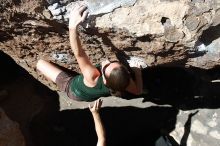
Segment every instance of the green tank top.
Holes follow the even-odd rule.
[[[103,81],[102,76],[99,77],[97,83],[95,87],[88,87],[84,84],[83,79],[84,78],[83,75],[78,75],[74,77],[70,84],[71,91],[80,99],[84,101],[93,101],[99,98],[99,97],[108,96],[110,95],[110,92],[108,88],[104,85]]]

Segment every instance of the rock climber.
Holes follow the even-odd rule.
[[[69,36],[71,48],[78,63],[82,74],[75,73],[71,75],[68,74],[61,69],[50,63],[42,59],[38,61],[37,65],[37,69],[48,78],[57,84],[58,88],[62,91],[66,92],[69,98],[80,101],[93,101],[101,97],[109,96],[112,91],[116,92],[121,92],[126,91],[133,94],[138,95],[142,93],[142,78],[140,69],[134,68],[134,73],[135,79],[132,78],[130,73],[126,67],[118,61],[114,61],[112,62],[108,60],[103,61],[98,67],[94,66],[89,59],[85,51],[82,47],[79,39],[77,30],[80,23],[84,21],[88,15],[88,11],[86,5],[78,5],[71,11],[69,21]]]

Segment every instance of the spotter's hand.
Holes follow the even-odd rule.
[[[89,108],[92,113],[98,113],[98,112],[101,108],[102,102],[104,102],[100,99],[98,99],[98,101],[97,99],[92,107],[89,103]]]

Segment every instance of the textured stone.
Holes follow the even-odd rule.
[[[141,56],[145,57],[148,65],[154,65],[167,64],[178,65],[175,63],[183,60],[185,62],[191,55],[187,54],[190,49],[189,46],[193,47],[200,37],[202,33],[210,28],[219,24],[218,17],[218,12],[214,9],[210,9],[212,0],[206,0],[204,4],[197,0],[192,3],[188,0],[139,0],[132,6],[123,6],[113,10],[113,11],[103,15],[98,15],[95,20],[95,25],[91,29],[80,31],[81,38],[83,47],[87,49],[88,55],[96,59],[93,63],[97,63],[104,55],[98,52],[108,53],[104,52],[112,47],[119,48],[132,55],[136,52],[136,56]],[[75,64],[70,67],[77,67],[76,62],[72,56],[67,56],[71,59],[71,63],[63,53],[68,55],[71,54],[68,38],[68,32],[61,29],[64,25],[59,26],[55,21],[45,21],[50,23],[52,29],[38,24],[32,15],[28,15],[28,20],[20,18],[20,14],[26,14],[25,10],[18,13],[10,14],[10,19],[5,20],[4,14],[1,16],[2,22],[1,34],[7,37],[1,43],[4,51],[7,50],[12,57],[19,55],[16,51],[25,52],[21,55],[25,58],[14,58],[19,63],[26,62],[28,71],[35,68],[36,60],[45,55],[50,55],[53,57],[47,59],[57,62],[63,62],[69,64]],[[214,116],[213,110],[201,109],[199,113],[192,120],[191,131],[187,143],[188,146],[220,146],[218,138],[220,130],[218,125],[220,120],[218,115]],[[216,35],[216,39],[211,39],[208,45],[203,44],[204,48],[193,52],[195,57],[189,59],[187,65],[192,65],[197,67],[208,68],[212,67],[220,62],[219,53],[219,35],[215,32],[212,33]],[[175,139],[180,142],[184,131],[184,127],[187,117],[190,112],[182,112],[178,116],[175,132]],[[58,9],[67,9],[66,1],[61,5],[55,5],[51,11]],[[63,19],[63,17],[67,18],[67,12],[63,12],[53,18]],[[131,105],[128,100],[125,101],[120,99],[120,103],[124,105]],[[79,105],[76,101],[75,105],[70,101],[72,105],[69,109],[78,107]],[[23,24],[29,27],[14,27],[13,22],[18,26]],[[56,52],[62,56],[54,57],[52,52]],[[114,106],[119,106],[117,102],[109,102]],[[189,17],[199,18],[199,23],[194,19],[189,19]],[[25,116],[26,105],[24,109],[20,112]],[[136,49],[127,51],[125,48],[131,48],[136,47]],[[142,106],[142,99],[137,99]],[[69,46],[65,49],[59,45]],[[203,50],[206,54],[199,55]],[[4,21],[10,21],[9,25],[3,25],[8,23]],[[39,14],[33,12],[34,17]],[[21,22],[16,22],[19,17]],[[29,101],[24,100],[29,106]],[[219,114],[219,109],[214,110]],[[119,98],[115,98],[113,101],[119,100]],[[85,102],[84,108],[88,106]],[[189,13],[189,9],[194,10]],[[8,33],[2,32],[4,29]],[[0,126],[5,126],[5,124],[0,124]],[[27,39],[21,39],[27,36]],[[186,27],[186,19],[188,25]],[[29,52],[33,50],[33,54]],[[33,65],[29,65],[31,61]],[[214,5],[219,8],[218,5]],[[183,54],[178,52],[184,52]],[[35,59],[33,56],[37,56]],[[198,100],[196,98],[192,100]]]
[[[88,6],[90,13],[90,15],[94,15],[106,13],[112,12],[115,9],[122,6],[131,6],[135,4],[136,0],[103,0],[105,1],[101,0],[85,0],[85,1]]]
[[[213,1],[214,9],[218,9],[219,11],[220,5],[220,1],[218,0],[213,0],[212,3]]]
[[[23,136],[19,128],[19,125],[15,122],[9,119],[3,110],[0,107],[0,146],[25,146],[25,141]]]
[[[191,125],[189,125],[188,130],[190,130],[190,133],[189,133],[186,145],[189,146],[219,146],[220,143],[219,138],[220,128],[218,125],[219,125],[219,116],[220,110],[218,109],[200,109],[198,113],[192,117],[191,121]],[[182,140],[184,134],[187,133],[187,129],[185,132],[185,129],[184,131],[186,122],[188,119],[188,114],[196,112],[193,110],[191,111],[180,111],[177,117],[177,121],[175,130],[171,132],[170,136],[171,135],[180,145],[180,143]],[[215,122],[216,120],[217,126],[212,127],[208,126],[209,124],[207,123],[211,120]]]
[[[52,16],[49,10],[45,10],[44,9],[43,14],[47,19],[51,19],[52,17]]]
[[[169,1],[167,2],[179,1],[177,0],[161,0],[159,1],[164,2]]]
[[[78,3],[86,3],[90,11],[90,15],[84,23],[82,23],[82,26],[88,28],[95,28],[108,34],[111,30],[115,30],[116,36],[121,34],[116,30],[122,30],[126,33],[121,37],[127,38],[132,37],[137,39],[151,34],[151,41],[146,46],[140,45],[143,42],[136,41],[137,46],[130,46],[133,47],[138,47],[150,54],[154,56],[156,62],[151,62],[148,64],[165,64],[177,61],[176,59],[190,58],[188,64],[197,64],[196,67],[206,68],[217,65],[219,62],[206,63],[202,65],[194,62],[198,58],[191,59],[187,54],[182,52],[187,52],[184,48],[194,49],[196,43],[204,31],[213,26],[217,26],[219,23],[219,13],[218,0],[195,0],[191,1],[185,0],[129,0],[112,1],[108,0],[104,1],[96,0],[89,0],[69,2],[60,0],[59,3],[55,3],[48,8],[53,13],[53,18],[68,24],[69,13]],[[174,47],[168,48],[162,44],[161,42],[172,42]],[[124,43],[117,46],[115,46],[121,48],[124,46],[128,46],[130,41],[128,40],[123,40]],[[172,48],[175,47],[174,55],[167,54],[168,50],[174,49]],[[119,38],[112,38],[112,42],[118,43]],[[207,59],[214,54],[210,54],[205,57]],[[161,50],[160,54],[164,54],[163,57],[157,55]],[[130,55],[135,55],[130,52],[127,53]],[[141,55],[141,53],[139,52],[135,54]]]
[[[208,125],[208,126],[212,127],[212,128],[217,126],[217,122],[215,121],[211,121],[207,123]]]
[[[193,3],[199,3],[197,2],[201,3],[205,1],[204,0],[192,0]]]
[[[162,17],[164,17],[169,18],[173,26],[176,26],[177,28],[181,27],[182,23],[182,20],[188,9],[188,5],[182,2],[177,1],[171,2],[161,2],[156,0],[152,1],[148,0],[144,1],[140,0],[132,7],[121,8],[116,10],[112,13],[110,13],[96,19],[96,27],[111,27],[124,28],[138,36],[142,36],[148,34],[163,34],[164,30],[163,26],[161,22]],[[171,11],[166,11],[169,10]]]
[[[211,10],[213,8],[210,7],[210,3],[195,3],[195,8],[194,15],[200,15]]]
[[[0,90],[0,102],[4,100],[8,97],[8,91],[6,90]]]
[[[59,7],[60,7],[58,3],[54,3],[54,4],[49,6],[48,9],[49,10],[51,11],[57,9]]]
[[[165,29],[165,33],[164,33],[166,40],[167,41],[172,42],[176,42],[182,39],[184,36],[183,32],[180,31],[174,28],[169,28],[171,29]]]
[[[213,19],[213,26],[216,26],[220,24],[220,8],[216,13],[216,14]]]
[[[216,54],[220,54],[220,38],[217,39],[212,42],[212,43],[207,46],[207,49],[209,53]]]
[[[220,140],[220,133],[216,130],[212,131],[211,132],[210,130],[209,135],[215,138],[216,139]]]
[[[188,60],[188,64],[193,65],[191,66],[201,67],[212,68],[216,63],[220,61],[220,38],[217,39],[212,41],[212,43],[207,46],[205,46],[205,51],[207,52],[203,55],[196,58],[191,58]]]
[[[208,131],[208,127],[207,127],[202,124],[203,123],[198,120],[195,120],[192,125],[194,125],[192,127],[192,131],[199,134],[206,135]]]
[[[186,24],[187,28],[191,31],[195,30],[199,25],[200,21],[198,17],[194,16],[189,16],[191,17],[187,17],[186,20]]]
[[[51,5],[55,3],[58,3],[60,1],[58,0],[45,0]]]
[[[62,20],[63,19],[62,15],[58,15],[60,16],[53,16],[53,19]]]

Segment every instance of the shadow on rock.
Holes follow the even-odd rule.
[[[10,56],[6,54],[2,51],[0,51],[0,64],[1,68],[0,77],[0,105],[11,119],[19,123],[19,126],[25,138],[26,146],[30,146],[34,145],[31,140],[29,128],[32,118],[40,114],[42,117],[50,119],[56,113],[59,111],[59,105],[58,94],[54,91],[51,90],[47,87],[41,83],[32,76],[24,69],[18,65],[16,63]],[[40,121],[43,122],[45,121]]]
[[[208,70],[204,70],[197,68],[190,68],[168,67],[150,67],[145,69],[144,69],[142,73],[143,77],[143,82],[144,86],[147,90],[147,94],[142,96],[144,96],[144,101],[150,101],[159,104],[168,104],[172,105],[177,108],[184,110],[194,109],[201,108],[220,108],[220,82],[212,82],[212,81],[220,78],[220,66],[213,69]]]
[[[169,107],[151,107],[142,109],[133,107],[121,107],[117,108],[113,107],[106,107],[101,110],[101,117],[103,121],[106,131],[107,139],[107,145],[118,146],[125,145],[129,146],[140,145],[146,145],[153,146],[156,140],[161,135],[160,130],[165,128],[168,132],[168,133],[175,129],[177,110],[173,108]],[[38,146],[46,145],[49,146],[68,146],[79,145],[84,146],[93,145],[95,146],[97,142],[97,137],[95,131],[94,123],[90,112],[87,108],[83,110],[67,110],[59,112],[53,119],[47,120],[47,122],[41,122],[44,121],[40,117],[36,116],[32,121],[31,127],[34,140]]]
[[[213,26],[204,31],[200,38],[200,41],[204,43],[206,46],[212,43],[212,41],[213,41],[220,37],[220,24],[216,26]]]
[[[170,134],[169,131],[165,130],[167,129],[162,129],[161,132],[161,137],[156,141],[155,146],[187,146],[187,142],[191,129],[191,125],[192,117],[198,113],[200,111],[195,111],[197,112],[191,113],[188,115],[188,118],[184,126],[184,133],[180,141],[180,145]]]

